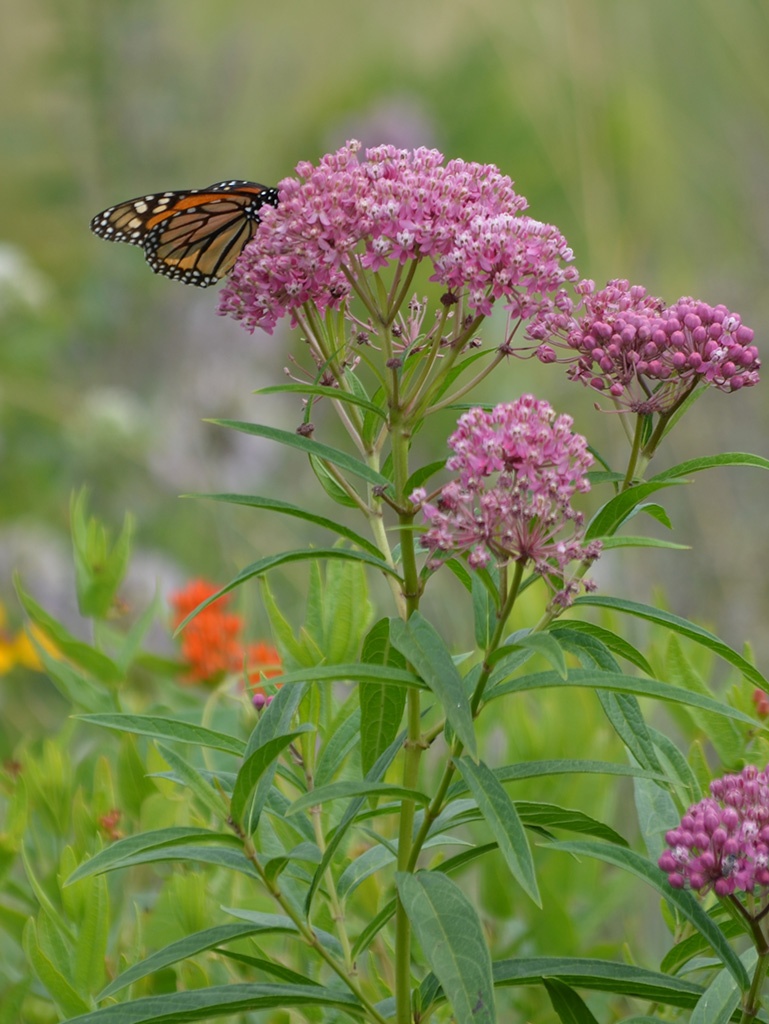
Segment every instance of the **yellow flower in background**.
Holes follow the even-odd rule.
[[[29,628],[29,633],[22,628],[13,634],[7,629],[7,613],[4,605],[0,602],[0,675],[5,675],[18,665],[32,670],[41,671],[42,667],[38,654],[32,641],[31,636],[49,652],[56,654],[49,640],[33,624]]]

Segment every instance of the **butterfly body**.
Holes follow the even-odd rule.
[[[91,222],[91,231],[108,240],[137,245],[144,249],[146,260],[154,272],[199,287],[208,287],[229,273],[243,248],[253,235],[260,221],[259,210],[265,205],[278,206],[278,189],[243,180],[217,182],[205,189],[174,191],[147,195],[123,202],[96,215]]]

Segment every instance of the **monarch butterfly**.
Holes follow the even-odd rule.
[[[125,201],[98,214],[91,221],[91,230],[102,238],[141,246],[152,270],[172,279],[200,287],[209,287],[230,272],[242,249],[253,235],[260,220],[258,211],[265,204],[278,206],[278,189],[247,181],[231,180],[216,183],[205,189],[174,191],[148,195]]]

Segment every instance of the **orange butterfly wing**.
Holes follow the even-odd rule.
[[[206,287],[217,282],[230,271],[243,248],[253,235],[260,221],[259,211],[264,204],[277,206],[278,190],[252,182],[233,180],[217,183],[205,189],[152,194],[123,202],[100,213],[91,222],[91,230],[106,240],[125,242],[143,247],[146,259],[153,271],[183,283]]]

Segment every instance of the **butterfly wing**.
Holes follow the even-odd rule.
[[[266,204],[277,206],[278,190],[253,182],[232,180],[217,183],[205,189],[152,194],[126,201],[104,211],[92,219],[91,229],[102,238],[143,246],[148,264],[155,272],[184,283],[205,287],[215,283],[230,271],[242,249],[253,235],[260,220],[259,209]]]

